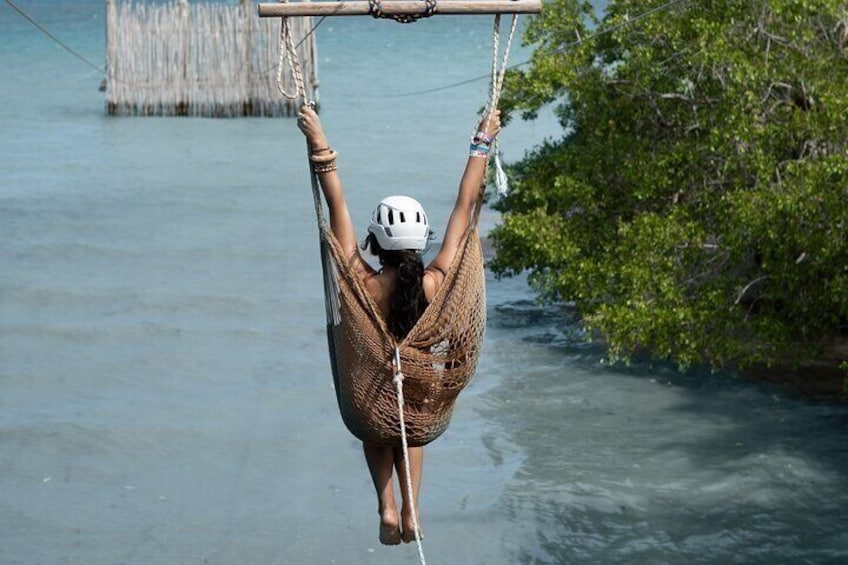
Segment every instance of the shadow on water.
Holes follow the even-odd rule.
[[[834,563],[848,560],[848,452],[843,435],[848,423],[848,412],[844,405],[806,399],[777,386],[702,370],[681,373],[672,365],[637,358],[630,366],[603,366],[604,349],[585,340],[574,311],[566,305],[543,307],[528,299],[494,305],[489,315],[490,356],[501,383],[487,392],[479,412],[501,431],[487,441],[495,463],[512,456],[515,473],[502,492],[500,505],[514,527],[503,543],[513,562],[529,564],[586,562],[591,563]]]

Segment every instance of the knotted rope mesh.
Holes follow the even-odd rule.
[[[473,377],[479,358],[486,319],[485,278],[481,249],[475,220],[466,233],[442,285],[422,316],[404,340],[397,343],[363,283],[349,268],[337,241],[325,223],[320,231],[330,263],[328,273],[335,278],[325,287],[328,311],[328,336],[338,403],[343,421],[352,434],[365,442],[380,445],[401,445],[401,428],[395,387],[393,360],[397,348],[403,370],[404,416],[407,440],[410,446],[422,446],[436,439],[448,426],[457,395]]]

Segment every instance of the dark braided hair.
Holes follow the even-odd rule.
[[[363,245],[363,249],[370,249],[371,253],[378,257],[381,266],[389,266],[395,268],[398,274],[396,283],[389,301],[390,310],[387,322],[390,330],[396,339],[401,340],[408,334],[425,310],[427,305],[423,287],[424,266],[420,254],[413,250],[384,250],[379,244],[374,234],[369,234]]]

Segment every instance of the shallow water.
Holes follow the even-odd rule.
[[[319,263],[302,138],[287,120],[111,119],[104,116],[98,76],[42,36],[4,4],[0,6],[0,96],[0,348],[0,564],[417,563],[414,547],[379,547],[374,497],[359,447],[338,418],[327,360]],[[714,373],[679,374],[662,365],[604,366],[603,351],[584,342],[568,307],[539,307],[522,279],[490,281],[488,333],[478,376],[462,395],[450,430],[427,450],[422,503],[425,549],[429,563],[836,563],[848,561],[848,453],[843,437],[848,418],[844,407],[794,397],[782,389]],[[487,74],[488,19],[443,19],[405,27],[354,19],[327,22],[319,29],[323,115],[344,175],[356,223],[365,223],[372,204],[390,188],[420,196],[434,218],[447,217],[474,117],[486,96],[485,80],[424,97],[388,97]],[[101,4],[19,2],[90,59],[103,60]],[[513,123],[502,135],[507,160],[560,130],[549,113],[533,124]],[[498,220],[486,211],[486,226]]]

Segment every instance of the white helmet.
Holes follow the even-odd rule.
[[[408,196],[390,196],[383,199],[373,212],[368,232],[374,234],[381,248],[385,250],[411,250],[422,251],[426,249],[428,243],[430,230],[426,213],[418,201]]]

